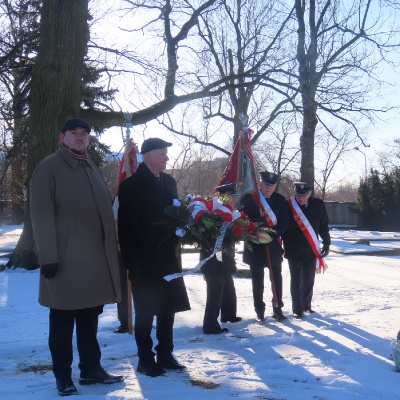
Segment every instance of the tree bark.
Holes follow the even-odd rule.
[[[41,18],[41,38],[31,83],[30,108],[30,116],[28,126],[28,183],[37,164],[44,158],[55,151],[61,126],[66,119],[79,116],[83,68],[89,34],[87,22],[88,16],[88,0],[70,0],[66,1],[48,0],[43,3]],[[24,230],[14,252],[8,262],[7,267],[20,266],[29,270],[38,267],[36,247],[34,242],[30,216],[26,216]],[[31,209],[28,200],[27,213]]]

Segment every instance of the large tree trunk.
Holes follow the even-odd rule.
[[[314,0],[310,0],[309,9],[309,35],[307,44],[307,33],[305,17],[306,5],[302,0],[295,0],[296,15],[298,23],[298,28],[297,32],[298,36],[297,53],[296,57],[299,65],[299,80],[303,111],[303,121],[302,134],[300,139],[301,159],[301,165],[300,170],[301,180],[314,185],[314,152],[315,132],[317,124],[317,105],[315,101],[316,88],[318,87],[319,77],[316,70],[316,62],[318,57],[317,44],[318,39],[316,26],[315,15],[316,5]]]
[[[11,193],[12,215],[11,223],[17,225],[18,225],[24,222],[24,194],[23,189],[26,184],[26,160],[24,160],[24,153],[26,153],[26,148],[24,149],[23,133],[26,122],[23,108],[24,98],[21,90],[23,87],[23,73],[20,69],[16,69],[13,74],[13,106],[12,111],[14,123],[13,132],[13,147],[12,156],[10,157],[11,165]]]
[[[317,122],[317,107],[312,94],[305,92],[307,93],[302,93],[303,99],[303,121],[302,134],[300,139],[301,159],[301,163],[300,172],[302,181],[312,184],[314,183],[314,157],[315,137],[315,133]]]
[[[28,137],[28,183],[37,164],[44,158],[55,151],[58,140],[59,131],[65,119],[79,116],[82,73],[89,35],[87,22],[88,16],[88,0],[70,0],[66,1],[52,0],[43,1],[41,17],[41,40],[32,77],[30,101],[30,113]],[[37,257],[29,214],[29,200],[27,205],[24,231],[6,267],[22,267],[28,269],[34,269],[38,267]]]

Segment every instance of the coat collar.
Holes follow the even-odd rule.
[[[71,168],[76,169],[83,163],[79,160],[71,156],[67,153],[61,149],[56,150],[56,154],[60,156]],[[87,164],[92,168],[94,168],[94,164],[92,160],[88,157]]]

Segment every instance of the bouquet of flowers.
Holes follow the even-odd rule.
[[[199,196],[188,195],[185,199],[174,199],[172,205],[168,206],[164,209],[164,213],[169,217],[168,221],[162,221],[163,225],[172,233],[179,237],[178,252],[183,244],[201,246],[215,252],[220,251],[230,252],[234,250],[234,244],[241,241],[245,241],[247,246],[251,246],[249,242],[266,244],[272,241],[275,232],[269,228],[253,222],[248,219],[244,212],[240,212],[224,202],[224,198],[216,198],[206,199]]]

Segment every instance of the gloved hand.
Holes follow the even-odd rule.
[[[272,240],[276,240],[278,237],[277,232],[275,230],[271,230],[269,233],[272,239]]]
[[[51,279],[55,277],[58,269],[58,263],[53,263],[49,264],[43,265],[40,267],[40,272],[43,277],[47,279]]]
[[[322,258],[326,257],[329,253],[329,246],[327,245],[323,245],[321,252],[321,256]]]

